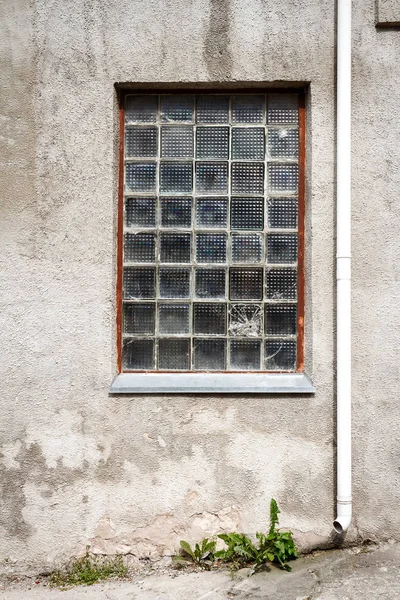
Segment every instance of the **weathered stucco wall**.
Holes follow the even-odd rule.
[[[45,562],[80,551],[89,542],[95,552],[127,552],[149,556],[172,552],[180,538],[193,539],[230,527],[253,532],[266,526],[269,500],[274,495],[283,511],[283,524],[293,529],[302,547],[328,544],[334,515],[334,255],[334,183],[335,19],[334,2],[323,0],[193,0],[112,0],[1,0],[0,70],[1,158],[0,315],[2,394],[0,421],[2,508],[0,514],[0,557]],[[260,84],[274,82],[310,82],[308,124],[307,273],[307,365],[317,390],[315,397],[209,396],[110,397],[107,391],[115,370],[114,339],[115,234],[117,111],[114,82]],[[353,221],[354,291],[354,521],[347,539],[400,537],[399,494],[400,443],[399,368],[400,329],[397,317],[399,302],[399,130],[400,32],[376,29],[374,0],[354,3]]]

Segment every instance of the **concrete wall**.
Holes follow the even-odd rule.
[[[172,553],[179,539],[194,539],[229,528],[252,532],[266,527],[270,497],[276,497],[282,510],[282,524],[293,529],[302,548],[329,544],[334,513],[334,405],[335,397],[334,316],[334,196],[335,3],[327,0],[120,0],[1,0],[0,73],[1,150],[0,323],[1,347],[1,470],[0,557],[46,562],[80,551],[88,542],[96,552],[130,552],[140,556]],[[114,82],[192,84],[209,82],[260,85],[276,82],[311,82],[308,97],[307,272],[307,365],[317,390],[315,397],[209,396],[109,397],[108,389],[115,370],[115,240],[117,109]],[[400,538],[400,480],[399,327],[400,277],[399,128],[400,32],[375,29],[375,1],[354,2],[353,214],[354,300],[354,521],[347,538]]]

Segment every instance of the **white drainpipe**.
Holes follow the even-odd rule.
[[[352,513],[351,464],[351,0],[338,0],[337,55],[337,464],[337,516],[333,524],[337,533],[344,533],[350,525]]]

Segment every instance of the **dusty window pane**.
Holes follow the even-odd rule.
[[[261,341],[239,340],[234,340],[230,342],[230,365],[232,370],[260,370],[261,357],[260,353],[261,347]]]
[[[298,121],[298,97],[295,95],[270,95],[268,98],[268,124],[296,124]]]
[[[270,129],[268,132],[268,140],[269,156],[276,159],[280,158],[297,159],[298,155],[298,129],[290,129],[280,128],[278,129]]]
[[[228,123],[229,117],[229,96],[211,95],[201,95],[197,97],[197,117],[196,119],[198,123],[216,124],[219,123]]]
[[[159,294],[160,298],[188,298],[190,294],[190,269],[178,269],[160,268],[159,273]]]
[[[125,123],[136,122],[155,122],[157,118],[158,100],[158,95],[128,95],[125,100]]]
[[[230,300],[248,300],[252,299],[257,300],[262,300],[263,296],[263,269],[235,268],[230,268]]]
[[[265,144],[264,137],[265,139],[264,129],[260,128],[232,128],[232,159],[244,159],[263,160],[265,155]]]
[[[175,121],[179,122],[186,121],[193,121],[194,105],[194,97],[190,95],[176,94],[178,95],[169,95],[161,96],[161,120],[166,123]]]
[[[193,157],[193,150],[194,146],[193,139],[193,127],[177,126],[165,126],[161,128],[161,156],[168,158],[189,158]]]
[[[189,304],[160,304],[158,308],[159,328],[159,332],[163,334],[180,334],[189,333],[190,329],[189,318]]]
[[[231,188],[233,194],[264,194],[264,167],[263,163],[233,163],[231,167]]]
[[[194,304],[194,334],[222,334],[226,333],[226,304],[216,304],[200,303],[198,304]]]
[[[125,202],[125,223],[127,227],[155,227],[156,202],[156,198],[130,198],[128,197]]]
[[[127,191],[132,192],[152,192],[156,191],[156,163],[127,163],[125,170],[125,183]]]
[[[134,268],[124,267],[123,285],[124,299],[151,298],[155,298],[155,268]]]
[[[268,204],[268,223],[270,228],[289,228],[293,229],[297,228],[297,220],[298,210],[297,199],[271,199]]]
[[[232,198],[231,203],[231,229],[248,229],[259,230],[264,228],[264,202],[263,198]]]
[[[188,162],[161,162],[160,167],[160,193],[188,193],[192,192],[193,183],[192,168],[192,163]]]
[[[265,101],[263,95],[238,95],[232,97],[232,119],[233,123],[261,123],[265,121]]]
[[[195,273],[196,281],[195,288],[196,296],[200,298],[225,298],[226,276],[225,270],[221,269],[202,269],[198,268]]]
[[[196,260],[200,263],[225,263],[227,254],[226,252],[227,236],[224,234],[198,234],[196,237]]]
[[[297,260],[297,234],[269,234],[267,240],[267,259],[269,263],[295,263]]]
[[[224,370],[226,367],[226,341],[219,339],[214,340],[210,339],[194,338],[193,342],[194,362],[194,369],[199,370]]]
[[[154,368],[154,341],[150,340],[124,339],[123,343],[122,360],[124,369],[131,370],[146,370]]]
[[[124,256],[125,262],[154,262],[155,256],[155,235],[146,233],[142,234],[134,234],[126,233],[124,239]]]
[[[232,244],[232,263],[259,263],[262,259],[262,247],[263,237],[259,234],[232,234],[231,242]]]
[[[225,228],[227,223],[227,210],[228,202],[226,198],[198,198],[196,205],[196,225],[200,228]]]
[[[216,194],[227,193],[228,179],[228,168],[227,163],[197,163],[196,168],[196,191],[201,194],[205,194],[216,193]]]
[[[198,127],[196,134],[196,157],[202,159],[229,159],[229,127]]]
[[[189,339],[176,339],[172,338],[170,339],[160,339],[158,345],[158,365],[159,369],[172,370],[188,370],[190,367],[190,343]]]
[[[268,164],[269,191],[272,193],[282,193],[289,194],[298,192],[298,166],[293,164],[289,165],[275,164]]]
[[[124,333],[129,334],[153,334],[155,325],[155,304],[125,304],[124,309],[123,324],[124,322],[123,329]]]
[[[132,127],[126,129],[125,138],[125,155],[128,157],[155,157],[157,154],[157,127]]]
[[[192,204],[192,198],[161,198],[161,223],[163,227],[184,227],[188,228],[191,226]]]
[[[295,335],[297,328],[297,305],[268,304],[265,308],[265,333],[269,335]]]
[[[190,241],[191,237],[190,234],[161,234],[160,239],[160,261],[170,263],[174,262],[179,263],[190,263]]]
[[[276,300],[285,299],[295,299],[297,295],[297,271],[294,269],[270,269],[267,273],[267,280],[266,284],[267,288],[267,298]]]

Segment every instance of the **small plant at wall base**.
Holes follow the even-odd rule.
[[[174,562],[178,567],[188,562],[196,564],[203,568],[208,568],[217,561],[230,564],[233,569],[251,566],[250,576],[271,562],[284,570],[291,571],[289,561],[295,559],[298,555],[291,531],[281,532],[278,527],[279,523],[278,515],[280,511],[275,500],[271,498],[270,509],[270,527],[267,535],[259,532],[256,535],[257,542],[253,542],[247,535],[233,532],[218,535],[218,538],[225,542],[227,548],[215,552],[216,542],[206,538],[200,545],[196,544],[193,549],[185,540],[180,542],[181,547],[180,554],[174,557]]]
[[[79,585],[91,585],[99,581],[111,578],[118,578],[123,577],[127,574],[128,569],[124,563],[123,557],[119,555],[115,557],[103,558],[91,556],[87,548],[85,555],[81,558],[71,560],[64,569],[55,571],[50,576],[50,585],[54,587],[67,588]]]

